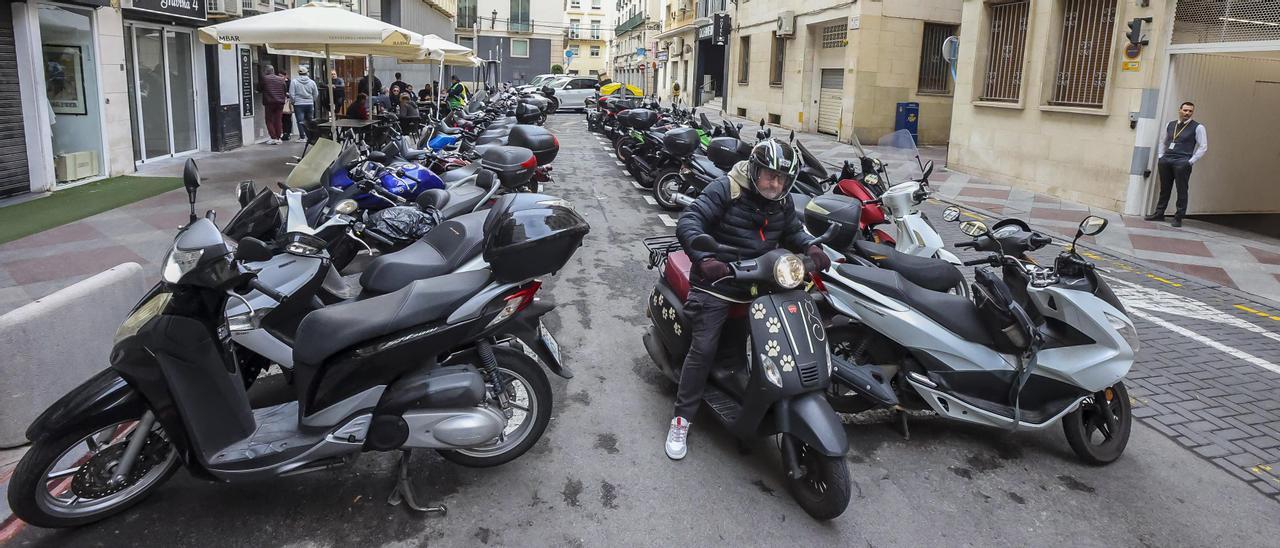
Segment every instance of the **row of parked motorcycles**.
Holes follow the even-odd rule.
[[[851,486],[844,456],[850,447],[839,414],[888,409],[905,438],[909,437],[908,414],[925,410],[951,420],[1012,431],[1040,430],[1061,424],[1071,450],[1086,464],[1105,465],[1119,458],[1127,445],[1132,421],[1131,402],[1123,382],[1140,344],[1136,329],[1100,271],[1075,250],[1078,238],[1100,234],[1108,222],[1098,216],[1084,218],[1070,244],[1060,244],[1017,219],[1005,219],[989,227],[977,219],[960,223],[960,230],[972,239],[953,245],[982,255],[966,262],[945,248],[942,237],[919,207],[930,198],[932,163],[921,161],[912,136],[902,131],[882,138],[872,153],[858,146],[859,156],[833,173],[791,134],[802,165],[791,196],[803,224],[832,260],[832,268],[816,273],[809,258],[783,249],[730,262],[730,283],[749,287],[752,300],[736,305],[720,338],[720,352],[703,399],[716,421],[743,440],[776,435],[787,485],[796,502],[815,519],[832,519],[847,509]],[[750,152],[736,123],[712,124],[704,115],[644,102],[603,98],[589,115],[589,126],[613,138],[616,154],[661,207],[674,211],[688,204]],[[645,347],[660,371],[676,383],[690,344],[691,322],[684,309],[690,290],[690,260],[674,235],[644,239],[650,265],[661,273],[645,307],[651,323],[643,336]],[[734,252],[706,236],[689,243],[697,250],[731,256]],[[1051,245],[1063,246],[1050,266],[1041,264],[1032,254]],[[944,221],[959,222],[962,212],[954,206],[944,210]],[[756,139],[771,138],[771,130],[761,123]],[[969,280],[960,267],[977,267]]]
[[[433,449],[452,462],[469,467],[494,467],[519,457],[540,439],[552,414],[552,392],[546,371],[570,379],[555,338],[540,319],[554,307],[538,297],[543,279],[565,267],[591,228],[568,201],[543,193],[559,146],[555,136],[534,124],[523,96],[505,93],[481,98],[437,123],[418,143],[400,135],[374,151],[364,143],[318,140],[279,189],[258,189],[249,181],[238,186],[241,210],[220,229],[213,210],[199,218],[195,206],[200,177],[194,160],[188,160],[183,176],[190,203],[190,222],[180,229],[163,263],[161,281],[149,290],[118,329],[107,368],[54,403],[26,431],[33,444],[14,472],[7,495],[16,516],[39,527],[71,527],[96,522],[140,502],[183,465],[195,477],[222,482],[255,481],[346,466],[367,451],[399,451],[398,478],[389,502],[425,512],[446,512],[420,501],[408,480],[410,450]],[[264,401],[250,388],[279,369],[286,391]]]

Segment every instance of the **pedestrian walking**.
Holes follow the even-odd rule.
[[[1160,179],[1160,191],[1155,211],[1144,219],[1150,221],[1163,221],[1172,190],[1175,185],[1178,193],[1174,217],[1170,224],[1174,227],[1180,227],[1187,210],[1189,181],[1194,164],[1202,158],[1207,151],[1207,133],[1204,125],[1192,119],[1196,106],[1188,100],[1180,105],[1178,119],[1169,123],[1160,143],[1158,159],[1158,171]]]
[[[316,83],[309,76],[309,69],[305,66],[299,66],[298,75],[291,81],[289,95],[294,105],[294,112],[298,128],[299,142],[307,141],[306,123],[314,117],[314,104],[319,94]]]
[[[336,109],[340,111],[345,105],[345,101],[346,83],[344,79],[338,76],[336,70],[330,70],[330,81],[333,88],[333,101]],[[327,97],[322,100],[327,101]]]
[[[273,66],[268,64],[263,66],[262,77],[259,83],[259,90],[262,96],[265,120],[269,137],[267,144],[279,144],[283,133],[282,121],[284,117],[283,111],[288,98],[287,79],[281,75],[276,74]]]

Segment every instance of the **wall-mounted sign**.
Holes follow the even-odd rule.
[[[714,17],[712,25],[713,29],[713,34],[712,39],[714,45],[721,46],[726,45],[731,31],[730,16],[725,13],[716,13]]]
[[[1122,71],[1127,72],[1140,72],[1140,61],[1122,61]]]
[[[252,62],[249,48],[245,47],[239,47],[239,56],[240,93],[242,113],[242,117],[252,117],[254,113]]]
[[[174,17],[203,21],[207,20],[207,9],[206,0],[127,0],[123,7]]]
[[[637,57],[642,58],[646,57],[646,48],[642,47],[638,47],[637,49],[636,47],[636,53]]]
[[[714,33],[713,24],[707,24],[697,28],[696,36],[697,40],[711,39]]]
[[[851,16],[849,19],[849,25],[848,30],[858,30],[860,27],[860,16]]]
[[[1142,48],[1141,46],[1137,44],[1129,43],[1126,47],[1124,52],[1126,59],[1136,59],[1140,56]]]
[[[666,61],[669,59],[669,55],[667,51],[663,50],[664,51],[658,51],[656,55],[656,60],[661,61]]]

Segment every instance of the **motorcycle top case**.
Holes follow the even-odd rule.
[[[511,128],[508,137],[507,144],[511,146],[523,147],[532,151],[537,159],[537,164],[541,166],[550,164],[556,157],[560,148],[557,138],[548,130],[542,127],[534,125],[516,125]]]
[[[516,106],[515,113],[515,118],[519,124],[533,124],[537,122],[542,115],[542,111],[538,106],[528,103],[522,102]]]
[[[485,147],[481,154],[481,166],[495,172],[504,187],[510,189],[525,185],[530,181],[537,165],[536,157],[529,149],[520,147],[491,145]]]
[[[683,158],[692,155],[698,148],[700,144],[700,138],[696,129],[692,128],[679,128],[668,131],[664,134],[662,140],[665,149],[674,156]]]
[[[845,249],[852,245],[854,239],[858,233],[862,205],[861,201],[851,197],[839,195],[821,195],[811,199],[804,209],[804,223],[807,230],[815,236],[824,234],[832,221],[839,223],[841,227],[827,244],[836,249]]]
[[[657,121],[659,117],[657,112],[649,109],[637,108],[633,108],[620,113],[617,116],[619,123],[627,127],[640,130],[646,130],[652,127]]]
[[[718,137],[710,140],[707,149],[707,157],[720,169],[727,172],[731,170],[738,162],[746,160],[749,156],[751,151],[751,145],[733,137]]]
[[[559,271],[570,259],[589,231],[588,222],[562,200],[547,196],[533,204],[528,204],[524,194],[509,194],[501,197],[492,208],[485,222],[486,241],[483,256],[498,280],[504,282],[518,282]]]

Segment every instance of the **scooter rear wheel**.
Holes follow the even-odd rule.
[[[525,453],[541,438],[549,422],[552,409],[552,394],[550,384],[544,371],[538,363],[521,352],[507,348],[493,348],[498,361],[498,369],[508,389],[512,413],[502,439],[490,445],[468,449],[437,451],[445,459],[464,466],[480,468],[496,466],[512,461]]]
[[[851,498],[851,482],[846,462],[842,456],[826,456],[793,437],[791,441],[795,444],[797,459],[804,472],[803,477],[787,479],[787,489],[803,510],[815,519],[824,521],[836,518],[846,510]],[[784,465],[784,474],[788,471]]]
[[[1126,447],[1131,432],[1132,418],[1132,407],[1128,392],[1122,381],[1097,393],[1082,403],[1080,407],[1062,418],[1064,431],[1069,445],[1081,460],[1092,465],[1106,465],[1118,459]],[[1110,413],[1112,420],[1108,422],[1104,413]]]
[[[669,168],[659,172],[654,178],[654,182],[652,187],[654,199],[661,208],[668,211],[677,211],[683,208],[675,200],[675,195],[681,191],[683,184],[680,178],[678,169],[673,168]]]

